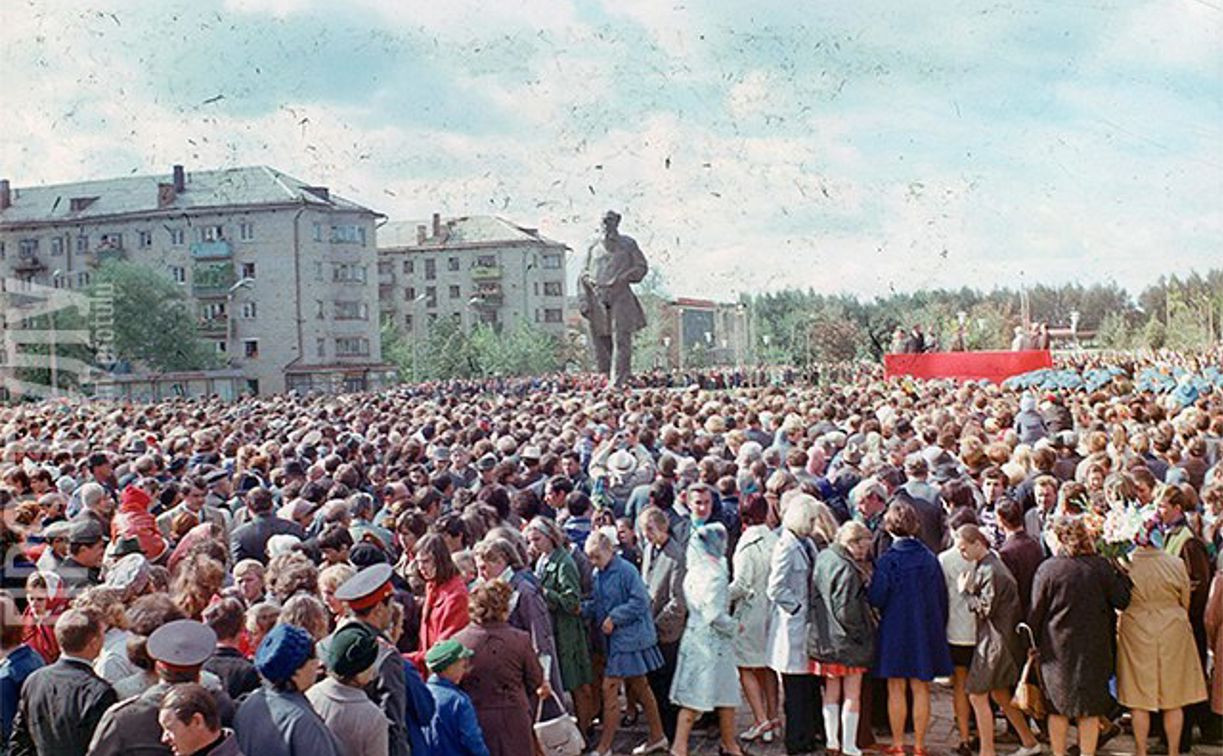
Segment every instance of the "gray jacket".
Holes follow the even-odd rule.
[[[870,667],[874,660],[876,625],[868,599],[862,572],[841,545],[835,544],[818,553],[812,575],[810,622],[807,640],[807,651],[812,658],[824,662],[856,667]]]
[[[677,643],[682,635],[685,626],[687,611],[682,585],[685,573],[685,558],[683,548],[675,538],[669,538],[660,550],[652,544],[646,544],[643,550],[642,574],[651,598],[652,610],[659,644]]]

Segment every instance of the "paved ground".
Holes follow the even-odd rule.
[[[951,754],[958,740],[956,735],[949,687],[936,684],[933,688],[932,724],[928,738],[929,751],[934,756]],[[615,754],[629,754],[633,747],[645,741],[646,731],[643,723],[620,731],[615,742]],[[690,753],[705,755],[719,753],[716,731],[711,730],[707,732],[699,731],[694,734],[690,744]],[[1097,754],[1135,754],[1134,742],[1129,733],[1125,732],[1107,743]],[[744,746],[750,753],[773,756],[786,753],[779,740],[770,745],[756,743]],[[1223,754],[1223,748],[1198,746],[1193,749],[1193,754],[1216,756]],[[739,710],[740,732],[752,724],[745,705]],[[1020,746],[1014,743],[999,743],[997,749],[1000,756],[1008,755]],[[883,736],[879,739],[886,745],[887,737]],[[1051,753],[1046,746],[1046,753]]]

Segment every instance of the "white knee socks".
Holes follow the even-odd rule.
[[[839,703],[823,704],[822,711],[826,741],[826,748],[829,750],[840,750],[840,742],[838,734],[840,707]]]
[[[840,711],[843,742],[841,750],[845,756],[861,756],[862,752],[856,745],[856,736],[859,720],[859,711],[851,709],[845,705]]]

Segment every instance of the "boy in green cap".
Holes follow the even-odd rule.
[[[490,756],[471,699],[459,686],[470,667],[470,658],[474,653],[455,640],[448,639],[439,642],[426,652],[425,663],[431,673],[427,685],[435,700],[434,716],[425,731],[425,737],[432,753],[462,756]]]

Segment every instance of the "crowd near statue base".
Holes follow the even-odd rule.
[[[199,398],[137,404],[71,397],[1,406],[0,741],[6,754],[427,755],[931,753],[974,754],[1219,753],[1223,717],[1223,371],[1223,351],[1039,354],[1040,364],[1008,363],[1008,377],[994,381],[957,369],[933,379],[872,363],[628,373],[619,315],[611,314],[598,373],[407,385],[370,393]],[[613,314],[641,272],[611,213],[590,267],[591,303]]]

